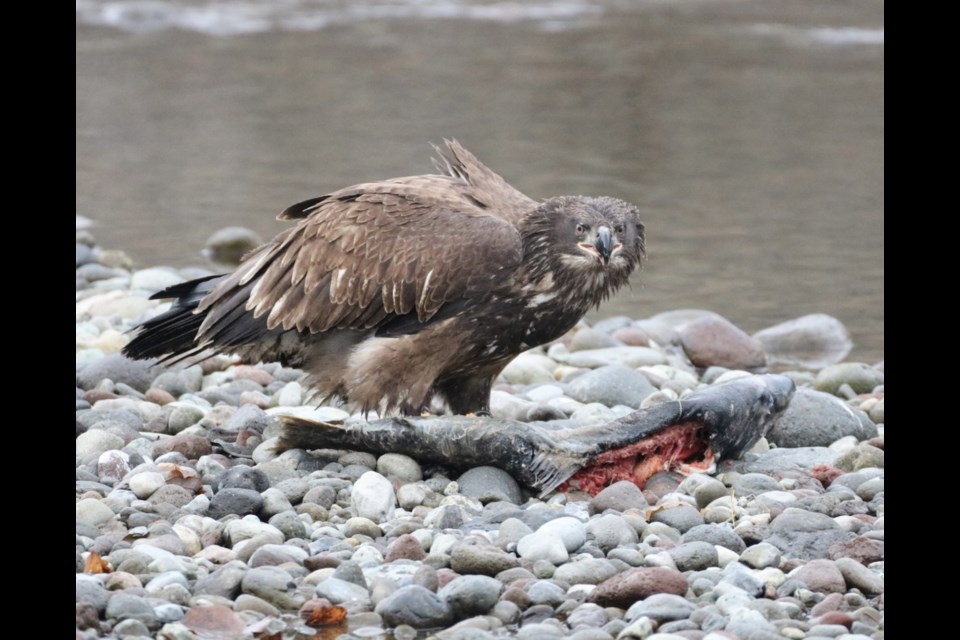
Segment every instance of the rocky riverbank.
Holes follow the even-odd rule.
[[[497,638],[604,640],[639,637],[654,640],[876,639],[884,637],[883,364],[842,362],[851,347],[842,324],[826,315],[808,316],[749,336],[715,313],[686,310],[643,319],[618,317],[579,327],[560,342],[521,355],[505,369],[491,399],[493,416],[523,421],[561,419],[597,424],[753,370],[773,369],[787,373],[799,386],[790,407],[753,451],[713,476],[658,474],[641,490],[629,482],[616,483],[595,496],[579,493],[536,496],[494,466],[463,469],[421,464],[406,455],[332,450],[273,450],[281,429],[276,414],[298,410],[308,397],[299,371],[275,364],[241,364],[222,355],[186,369],[154,367],[119,356],[131,326],[166,307],[148,295],[173,284],[208,273],[202,269],[134,268],[125,253],[98,248],[89,234],[77,231],[76,638],[340,638],[478,640]],[[320,409],[324,420],[360,420],[336,407]]]

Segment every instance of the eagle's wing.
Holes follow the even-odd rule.
[[[434,160],[434,166],[443,174],[463,180],[467,186],[467,195],[477,200],[481,206],[487,207],[490,213],[517,225],[522,217],[539,206],[539,204],[506,182],[502,177],[491,170],[455,140],[444,139],[445,149],[433,145],[439,157]]]
[[[236,343],[241,336],[233,334],[250,330],[250,311],[255,318],[265,318],[267,328],[317,333],[335,329],[371,329],[413,313],[420,322],[427,322],[445,303],[461,299],[467,294],[497,285],[521,263],[522,251],[519,233],[513,224],[491,214],[462,193],[459,179],[442,176],[420,176],[358,185],[294,205],[278,217],[302,221],[244,259],[243,263],[202,300],[197,312],[208,312],[198,333],[201,342]]]

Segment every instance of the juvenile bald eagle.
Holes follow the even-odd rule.
[[[355,185],[290,206],[277,217],[298,222],[246,256],[235,272],[179,284],[152,296],[177,299],[169,310],[143,323],[123,353],[134,358],[162,357],[174,361],[216,351],[234,353],[252,362],[276,360],[308,372],[307,384],[322,398],[338,397],[359,410],[418,414],[438,395],[455,414],[488,411],[490,389],[497,375],[518,352],[554,340],[572,328],[586,312],[625,284],[644,256],[644,229],[637,207],[610,197],[557,196],[538,203],[516,190],[455,141],[447,141],[434,164],[442,175],[421,175]]]

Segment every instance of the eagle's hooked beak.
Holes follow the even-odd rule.
[[[605,226],[600,226],[597,230],[596,239],[594,245],[597,251],[600,255],[603,261],[604,265],[608,264],[613,250],[613,243],[610,229]]]
[[[612,255],[622,249],[622,244],[618,242],[614,242],[614,238],[610,229],[605,226],[599,226],[597,230],[592,242],[582,242],[578,243],[579,248],[589,255],[593,256],[604,266],[608,265]]]

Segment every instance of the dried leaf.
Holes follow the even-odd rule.
[[[306,624],[313,627],[328,626],[342,623],[346,620],[347,612],[343,607],[334,605],[327,607],[321,607],[310,611],[309,615],[305,621]]]
[[[91,551],[86,560],[84,568],[84,573],[94,574],[105,573],[111,573],[112,571],[107,562],[103,560],[99,554]]]

